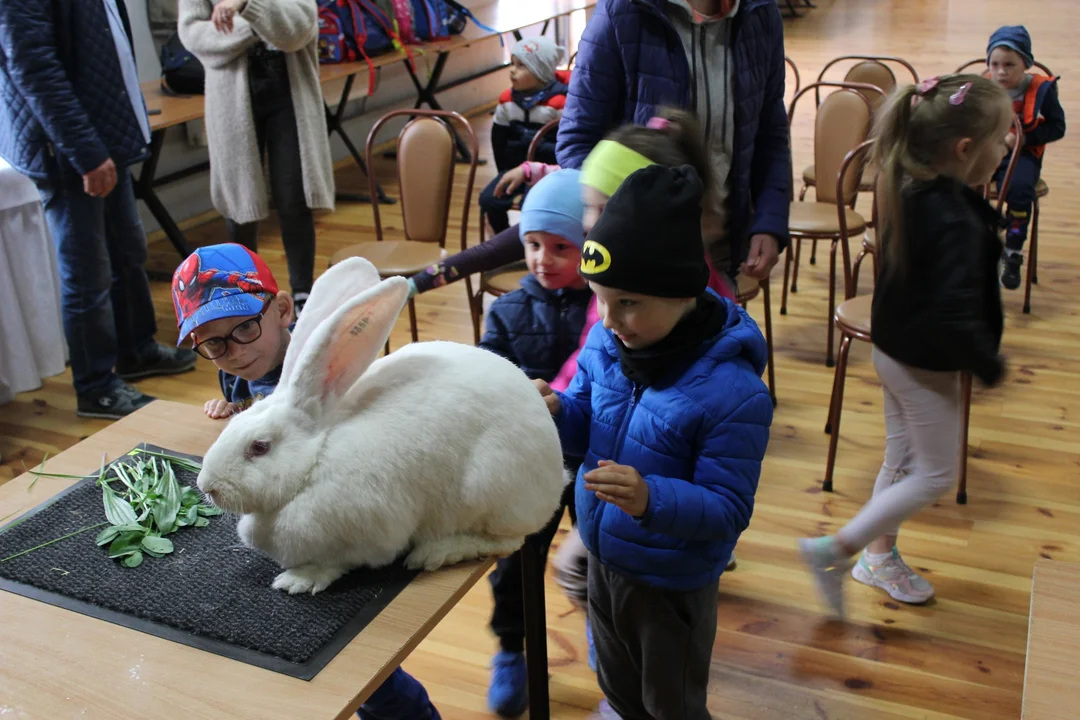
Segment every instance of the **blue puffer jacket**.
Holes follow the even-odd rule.
[[[723,299],[728,315],[723,331],[703,347],[701,355],[672,370],[672,376],[645,389],[634,385],[623,375],[613,335],[600,324],[594,326],[578,359],[578,371],[566,393],[560,394],[561,409],[556,418],[565,453],[586,455],[577,480],[575,496],[579,531],[589,552],[614,571],[659,588],[684,591],[700,588],[721,575],[739,536],[749,524],[772,417],[772,401],[760,376],[766,364],[766,343],[754,321],[741,307]],[[584,487],[583,475],[596,468],[602,459],[636,468],[650,487],[647,513],[636,519],[614,505],[600,501]]]
[[[531,379],[553,380],[567,359],[577,350],[592,292],[587,289],[564,289],[555,291],[544,289],[531,274],[523,279],[521,288],[500,297],[493,303],[487,317],[485,333],[479,346],[512,361]]]
[[[3,0],[0,4],[0,155],[19,171],[33,178],[81,182],[81,177],[111,157],[119,168],[144,160],[147,155],[143,134],[127,94],[106,10],[101,0]],[[124,0],[117,4],[125,27],[129,29]]]
[[[668,0],[600,0],[580,40],[579,51],[557,137],[557,158],[562,168],[579,168],[590,151],[612,129],[624,123],[645,124],[663,106],[691,108],[691,72],[682,40],[663,9]],[[759,232],[777,237],[782,248],[787,246],[791,178],[788,125],[784,101],[785,69],[782,20],[775,0],[743,0],[734,20],[732,58],[734,68],[735,124],[729,202],[733,267],[737,267],[748,252],[746,238]]]

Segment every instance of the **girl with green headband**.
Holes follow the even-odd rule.
[[[607,199],[629,174],[650,164],[671,166],[692,165],[702,180],[707,198],[713,191],[711,172],[696,121],[689,113],[670,109],[651,121],[648,127],[628,125],[615,130],[592,151],[583,168],[583,198],[586,204],[585,230],[594,223]],[[409,278],[412,296],[455,282],[467,276],[496,269],[524,259],[518,226],[514,225],[485,242],[449,257]],[[506,173],[497,191],[511,192],[522,183],[534,184],[559,166],[527,163]],[[724,297],[734,299],[731,280],[713,270],[712,258],[707,258],[710,262],[710,287]],[[707,238],[716,236],[703,226],[703,233]]]

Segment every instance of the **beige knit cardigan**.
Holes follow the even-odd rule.
[[[232,33],[218,32],[210,21],[213,8],[212,0],[180,0],[178,31],[182,44],[202,62],[206,72],[205,116],[211,168],[211,196],[214,207],[225,217],[241,224],[267,218],[269,210],[267,182],[258,151],[248,80],[247,51],[261,39],[285,53],[293,104],[296,115],[305,195],[308,206],[314,210],[333,210],[335,197],[333,171],[317,60],[317,0],[250,0],[235,19]]]

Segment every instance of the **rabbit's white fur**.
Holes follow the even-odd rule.
[[[242,514],[237,530],[243,543],[265,552],[287,569],[272,584],[291,593],[320,591],[353,567],[386,565],[411,547],[406,564],[428,570],[480,556],[510,554],[553,516],[567,481],[555,426],[538,391],[515,365],[489,352],[448,341],[411,344],[384,358],[375,360],[407,298],[408,283],[400,277],[381,281],[369,262],[358,258],[336,265],[319,278],[296,327],[275,393],[233,418],[206,455],[197,485],[221,508]]]

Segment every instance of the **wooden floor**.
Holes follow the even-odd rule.
[[[906,525],[900,542],[905,557],[934,582],[939,598],[927,607],[905,607],[862,585],[850,588],[851,619],[844,623],[826,622],[794,552],[796,537],[832,532],[855,513],[869,494],[882,454],[883,434],[880,393],[866,345],[857,344],[852,356],[834,495],[820,492],[828,440],[823,431],[832,375],[823,365],[828,263],[806,264],[787,316],[779,316],[779,281],[774,305],[779,401],[752,524],[738,546],[739,569],[723,576],[713,665],[712,708],[717,718],[765,720],[1017,719],[1020,715],[1031,571],[1037,557],[1080,561],[1080,363],[1080,301],[1077,297],[1080,145],[1077,132],[1049,149],[1043,175],[1052,189],[1042,213],[1040,280],[1029,317],[1020,313],[1021,294],[1008,293],[1005,345],[1012,371],[1002,389],[977,392],[971,422],[970,504],[960,508],[949,497]],[[819,8],[786,23],[787,50],[808,82],[832,56],[854,53],[894,54],[908,58],[923,76],[945,72],[982,53],[989,33],[999,25],[1025,22],[1033,34],[1036,56],[1062,75],[1063,105],[1070,116],[1080,119],[1080,103],[1070,78],[1080,77],[1071,23],[1075,0],[1018,3],[1006,0],[818,0]],[[476,587],[405,664],[426,683],[445,718],[487,718],[484,697],[493,642],[486,629],[490,609],[489,590]],[[0,482],[103,427],[103,422],[76,419],[69,377],[58,377],[0,409]],[[585,718],[601,697],[584,659],[583,619],[550,583],[548,597],[553,717]],[[418,301],[421,338],[472,341],[464,285],[460,284],[426,294]],[[371,208],[345,205],[319,222],[319,268],[339,246],[371,236]],[[202,362],[192,375],[142,382],[140,388],[163,398],[199,403],[218,394],[211,363]],[[166,284],[153,287],[163,342],[175,341],[175,322]],[[811,116],[804,112],[795,123],[796,168],[810,163]],[[280,241],[268,227],[262,252],[280,279],[286,279]],[[152,264],[170,270],[178,262],[168,245],[158,240],[151,248]],[[198,244],[225,240],[218,221],[190,233]],[[360,176],[349,169],[340,175],[341,186],[356,186]],[[397,347],[408,338],[404,318],[392,338]],[[475,122],[485,148],[489,119]],[[400,218],[388,207],[383,221],[400,228]],[[393,196],[392,167],[379,170]],[[480,187],[495,172],[490,164],[480,170]],[[759,302],[750,308],[761,319]]]

